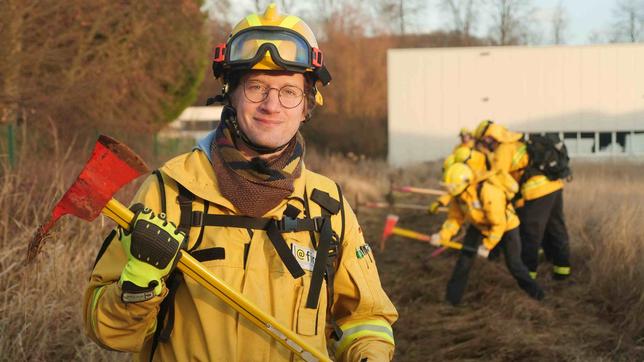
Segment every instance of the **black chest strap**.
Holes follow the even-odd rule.
[[[319,241],[309,292],[307,296],[306,308],[317,309],[323,279],[327,280],[327,308],[329,319],[332,329],[331,337],[339,341],[342,336],[342,332],[331,312],[332,310],[334,290],[334,280],[341,244],[344,238],[344,231],[345,215],[342,192],[340,186],[336,184],[338,192],[339,201],[332,198],[327,193],[315,188],[311,194],[311,200],[315,202],[320,206],[324,220],[324,224],[320,231]],[[333,230],[331,223],[331,215],[336,215],[339,211],[342,224],[339,237]],[[305,196],[305,205],[307,214],[310,215],[308,199]],[[314,234],[311,234],[312,242],[315,244]]]
[[[335,270],[336,258],[339,253],[339,246],[344,236],[344,212],[341,190],[338,185],[339,201],[334,199],[327,193],[314,188],[310,198],[321,207],[322,217],[311,217],[308,205],[308,198],[305,191],[305,218],[296,218],[301,213],[298,208],[288,204],[282,219],[260,218],[232,215],[208,214],[209,202],[204,202],[204,212],[192,211],[192,203],[197,197],[177,182],[179,194],[177,200],[180,210],[179,230],[189,233],[191,227],[200,227],[200,234],[194,246],[188,252],[199,261],[225,259],[225,249],[215,248],[196,250],[201,244],[205,227],[210,226],[244,228],[250,230],[265,230],[267,235],[287,269],[294,278],[299,278],[305,274],[282,235],[287,232],[309,231],[314,245],[318,251],[312,274],[311,284],[307,298],[306,307],[316,309],[323,279],[327,278],[328,308],[330,311],[333,300],[333,281]],[[181,273],[176,269],[167,278],[166,285],[170,291],[162,303],[157,318],[157,327],[154,334],[151,349],[150,362],[160,341],[168,341],[174,324],[174,298],[183,278]],[[154,173],[159,181],[162,213],[167,211],[166,198],[163,177],[157,169]],[[342,225],[340,238],[333,232],[330,215],[342,213]],[[330,319],[334,330],[332,336],[339,340],[342,333],[335,320]],[[314,231],[319,233],[319,245],[315,245]]]

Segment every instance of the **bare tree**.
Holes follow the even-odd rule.
[[[481,3],[474,0],[441,0],[440,6],[442,10],[447,12],[450,14],[452,23],[452,29],[460,33],[464,45],[469,45],[469,40],[473,31],[479,11],[478,6]]]
[[[390,32],[405,36],[413,27],[413,19],[415,15],[420,13],[426,7],[426,2],[421,0],[380,0],[372,3],[372,6],[376,14],[376,17],[384,24],[390,24]]]
[[[613,31],[613,41],[619,41],[638,42],[642,40],[644,35],[644,0],[619,0],[613,11],[614,18]]]
[[[551,22],[552,40],[553,44],[561,44],[565,43],[565,34],[567,29],[568,23],[568,16],[565,8],[562,1],[560,0],[556,7],[555,7],[551,16]]]
[[[294,0],[280,0],[280,4],[281,12],[290,14],[295,12],[294,5],[295,7],[296,1]]]
[[[531,0],[489,0],[489,4],[492,18],[492,24],[490,28],[490,33],[494,42],[500,45],[509,45],[524,44],[528,42],[534,34],[530,28],[532,9]]]

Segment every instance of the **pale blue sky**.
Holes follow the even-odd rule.
[[[613,20],[613,10],[618,0],[561,0],[568,19],[568,24],[564,39],[566,44],[588,44],[590,36],[594,32],[599,34],[599,40],[605,43],[608,38]],[[439,4],[441,0],[424,0],[424,9],[415,15],[407,26],[410,31],[417,32],[424,32],[432,30],[443,29],[447,27],[446,13],[440,11]],[[560,0],[532,0],[532,4],[535,8],[535,16],[543,22],[534,27],[541,35],[541,43],[548,44],[551,40],[551,34],[550,25],[547,19]],[[255,1],[245,0],[236,0],[227,18],[236,20],[254,11]],[[320,0],[287,0],[293,7],[294,15],[298,15],[308,20],[311,13],[312,4]],[[486,9],[480,13],[475,34],[483,36],[487,35],[490,15]],[[265,0],[259,2],[264,4],[270,2]],[[282,3],[278,0],[272,0],[278,4]],[[407,4],[414,1],[408,0]]]
[[[605,38],[613,21],[613,9],[618,0],[562,0],[562,4],[565,10],[568,20],[568,24],[565,39],[567,44],[588,44],[590,35],[594,32],[598,32]],[[532,5],[538,10],[534,15],[545,23],[541,27],[542,31],[543,43],[550,41],[550,31],[548,22],[549,16],[558,5],[559,0],[533,0]],[[438,0],[427,1],[427,6],[423,12],[427,20],[427,24],[423,30],[432,29],[437,29],[445,26],[445,21],[441,20],[445,15],[439,11],[437,6]],[[477,29],[477,34],[482,35],[487,35],[488,25],[486,21],[490,14],[483,10],[479,17],[479,23]],[[424,22],[420,19],[415,19],[419,27]]]

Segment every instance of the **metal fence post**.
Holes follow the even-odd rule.
[[[13,124],[9,122],[7,132],[8,153],[9,163],[12,170],[15,166],[15,140]]]

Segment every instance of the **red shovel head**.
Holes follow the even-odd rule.
[[[121,187],[143,174],[150,171],[141,158],[125,145],[109,137],[101,135],[96,144],[89,160],[75,181],[55,207],[47,224],[40,226],[34,238],[29,244],[27,262],[32,261],[42,247],[42,241],[51,227],[63,215],[70,214],[89,221],[94,220],[112,197]]]

